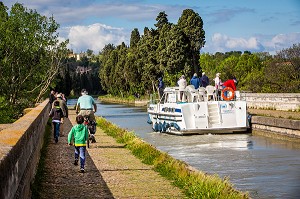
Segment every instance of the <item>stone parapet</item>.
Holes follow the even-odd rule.
[[[46,124],[49,118],[49,112],[48,99],[30,111],[14,123],[1,129],[0,134],[0,199],[25,198],[30,198],[30,184],[34,178],[40,155],[40,151],[42,146]]]
[[[241,96],[242,99],[247,101],[247,105],[249,108],[264,109],[280,110],[291,111],[299,111],[300,109],[300,93],[247,93],[243,92],[242,91]]]

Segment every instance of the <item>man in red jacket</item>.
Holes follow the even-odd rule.
[[[223,87],[229,87],[233,89],[235,92],[236,90],[236,81],[237,83],[236,79],[232,78],[234,79],[230,79],[228,80],[223,83]]]

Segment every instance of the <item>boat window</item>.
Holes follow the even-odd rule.
[[[168,102],[172,103],[176,103],[176,94],[172,93],[171,93],[169,94],[168,95]]]
[[[164,93],[159,101],[160,101],[161,104],[164,104],[166,97],[166,93]]]

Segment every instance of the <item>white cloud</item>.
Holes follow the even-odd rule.
[[[291,47],[293,44],[300,43],[300,32],[297,33],[281,34],[276,35],[269,41],[265,43],[266,46],[271,49],[277,50],[279,49]]]
[[[213,52],[211,53],[219,52],[238,51],[243,51],[247,50],[252,51],[257,51],[262,50],[262,46],[261,45],[255,37],[251,37],[247,39],[243,38],[236,38],[230,37],[226,35],[222,35],[221,33],[216,33],[212,36],[211,41],[211,45],[204,48],[203,49],[204,51]]]
[[[263,52],[270,52],[270,54],[274,54],[278,51],[282,50],[282,49],[291,47],[293,44],[300,43],[300,33],[295,33],[281,34],[268,36],[264,35],[254,36],[247,38],[239,37],[239,38],[227,36],[220,33],[215,33],[212,37],[209,45],[205,46],[202,51],[212,53],[219,52],[240,51]]]
[[[128,44],[129,35],[123,31],[124,30],[120,28],[116,28],[102,24],[98,23],[96,23],[91,25],[85,26],[74,26],[70,28],[69,29],[68,37],[69,41],[69,45],[68,48],[72,49],[75,53],[84,52],[88,49],[90,49],[94,51],[94,53],[97,53],[102,50],[105,45],[110,43],[111,44],[118,45],[124,42]]]

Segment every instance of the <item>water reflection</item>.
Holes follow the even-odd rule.
[[[149,143],[161,150],[167,152],[174,157],[184,161],[198,169],[211,174],[216,174],[223,178],[227,176],[237,189],[249,192],[252,198],[300,198],[300,145],[296,143],[247,134],[209,135],[177,136],[152,132],[151,126],[146,123],[148,117],[145,108],[133,107],[115,104],[106,104],[98,102],[98,109],[96,115],[104,117],[110,121],[130,131],[134,130],[137,135]]]

